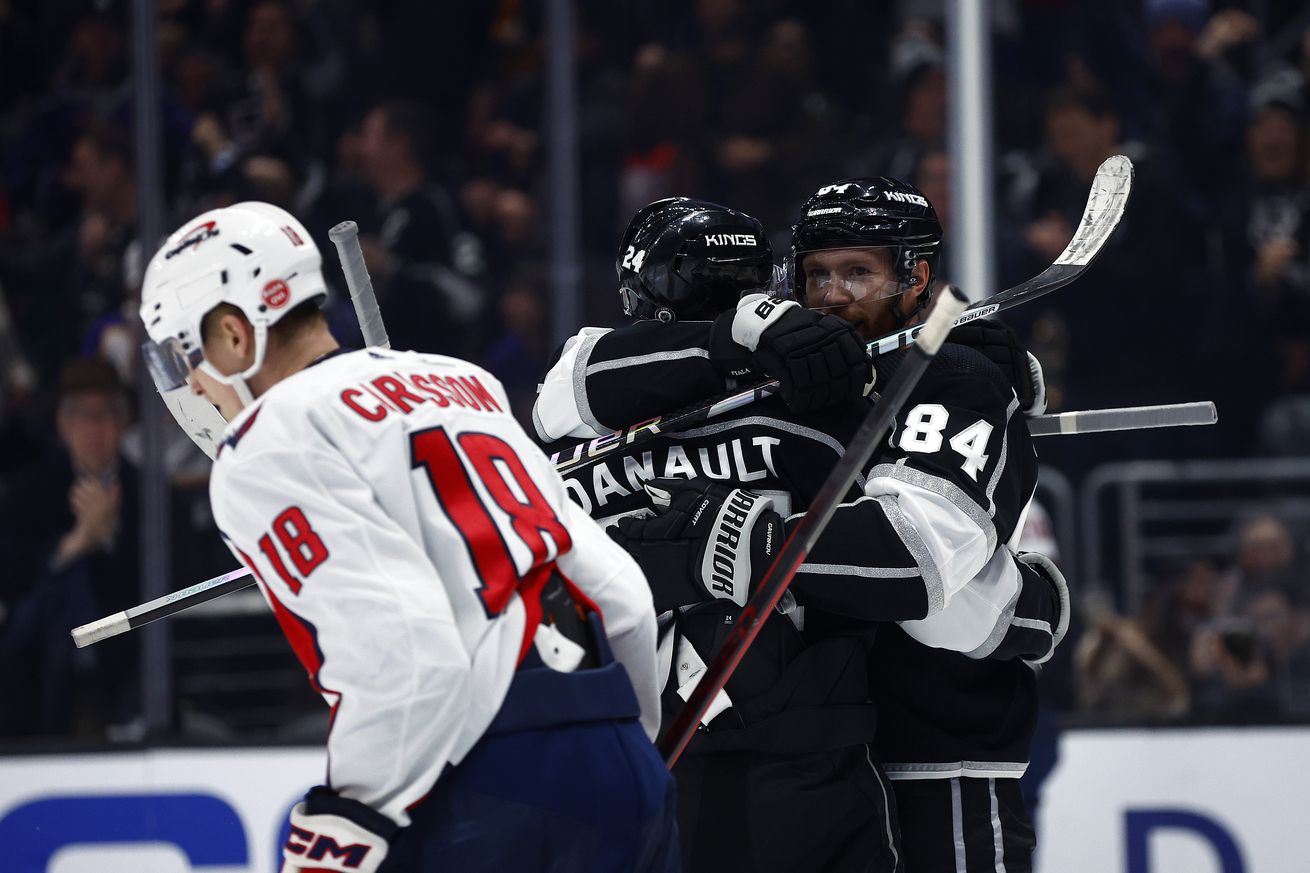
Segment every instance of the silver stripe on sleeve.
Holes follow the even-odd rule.
[[[541,420],[538,410],[538,405],[534,402],[531,414],[532,422],[539,439],[543,442],[551,442],[552,439],[545,429],[544,425]],[[540,394],[540,385],[538,391]]]
[[[998,616],[995,624],[988,638],[979,646],[966,654],[966,657],[977,660],[989,657],[1001,643],[1012,624],[1027,620],[1014,618],[1018,600],[1023,588],[1022,578],[1014,592]]]
[[[604,333],[599,333],[585,336],[580,342],[573,370],[573,384],[574,396],[580,418],[598,433],[603,434],[611,431],[596,419],[589,403],[585,382],[588,369],[587,362],[595,346]]]
[[[956,484],[948,480],[911,467],[894,464],[878,464],[869,473],[871,479],[883,477],[899,480],[939,495],[945,498],[976,524],[986,537],[986,551],[989,555],[996,550],[997,536],[994,522],[990,516]]]
[[[963,828],[963,821],[961,787],[959,778],[953,778],[950,783],[951,793],[952,820],[956,873],[968,873]]]
[[[954,762],[908,763],[883,763],[883,770],[891,780],[904,780],[955,778],[962,775],[974,778],[1017,778],[1023,775],[1029,765],[1025,762],[1001,761],[958,761]]]
[[[890,812],[891,803],[887,789],[886,781],[872,760],[869,746],[865,744],[866,760],[874,774],[883,796],[884,830],[887,841],[887,845],[890,849],[893,857],[893,869],[899,869],[899,855],[896,837],[893,833]]]
[[[1053,632],[1050,623],[1046,621],[1038,619],[1015,618],[1012,623],[1015,626],[1043,631],[1049,635]]]
[[[990,811],[990,818],[993,832],[994,850],[994,873],[1006,873],[1004,858],[1003,842],[1001,824],[999,819],[998,800],[995,788],[995,780],[989,777],[988,784]]]
[[[828,564],[817,564],[803,563],[798,568],[797,573],[809,573],[819,575],[832,575],[855,576],[870,578],[910,578],[918,576],[922,573],[918,567],[893,568],[869,567],[854,565]]]
[[[884,495],[876,498],[893,529],[916,562],[927,594],[928,606],[927,614],[931,615],[941,611],[945,605],[944,585],[938,568],[926,544],[917,530],[907,519],[894,496]]]
[[[709,358],[709,352],[704,349],[694,347],[681,350],[655,353],[616,359],[591,365],[585,368],[585,374],[589,376],[598,373],[622,368],[640,366],[644,364],[696,357]]]
[[[1002,426],[1003,430],[1003,436],[1000,451],[1000,458],[996,466],[986,489],[986,497],[988,501],[988,512],[990,516],[994,516],[996,508],[993,495],[1006,465],[1008,453],[1008,431],[1010,420],[1020,404],[1016,396],[1007,407],[1005,420]]]

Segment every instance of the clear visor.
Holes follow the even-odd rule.
[[[142,344],[142,354],[155,385],[161,393],[187,385],[191,374],[200,364],[203,359],[203,351],[198,345],[189,352],[183,349],[181,341],[173,336],[161,342],[147,341]]]
[[[801,277],[805,284],[805,298],[812,308],[839,307],[862,301],[883,299],[897,296],[906,290],[897,271],[895,261],[899,247],[891,246],[877,246],[816,251],[803,255]]]

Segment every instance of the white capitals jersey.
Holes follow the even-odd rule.
[[[655,621],[649,588],[635,562],[568,498],[560,477],[511,416],[504,389],[490,373],[459,359],[408,352],[363,350],[329,357],[276,385],[229,423],[212,473],[211,496],[216,523],[240,560],[251,568],[296,653],[332,710],[327,783],[336,791],[408,825],[407,808],[426,795],[446,765],[459,763],[490,724],[540,621],[540,601],[532,594],[556,570],[599,609],[616,659],[626,668],[640,702],[642,724],[653,738],[660,712],[655,669]]]

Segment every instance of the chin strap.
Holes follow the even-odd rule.
[[[201,361],[199,368],[217,381],[232,388],[242,403],[242,408],[251,405],[255,400],[247,382],[261,369],[264,362],[267,346],[268,321],[261,319],[254,322],[254,359],[250,367],[240,373],[227,376],[220,373],[206,360]]]
[[[891,314],[894,321],[896,330],[901,330],[908,326],[920,313],[924,312],[930,302],[932,279],[930,279],[926,287],[917,299],[917,305],[908,314],[901,316],[894,305],[891,309]],[[912,283],[904,282],[901,290],[894,296],[899,297],[912,290]]]

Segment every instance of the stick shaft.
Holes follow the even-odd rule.
[[[365,346],[387,349],[391,346],[383,321],[358,237],[358,227],[355,221],[348,220],[335,225],[329,232],[329,237],[336,247],[352,302],[359,322]]]
[[[1218,411],[1211,400],[1192,403],[1076,411],[1034,417],[1028,420],[1029,432],[1035,437],[1184,426],[1202,426],[1216,424]]]
[[[75,628],[70,632],[77,647],[81,648],[199,605],[231,592],[253,585],[255,581],[248,568],[242,567],[189,587]]]
[[[890,427],[896,415],[923,374],[965,303],[948,287],[939,298],[925,324],[920,339],[882,393],[800,521],[740,613],[735,624],[661,741],[661,750],[671,770],[715,697],[727,682],[837,508],[852,483]]]

